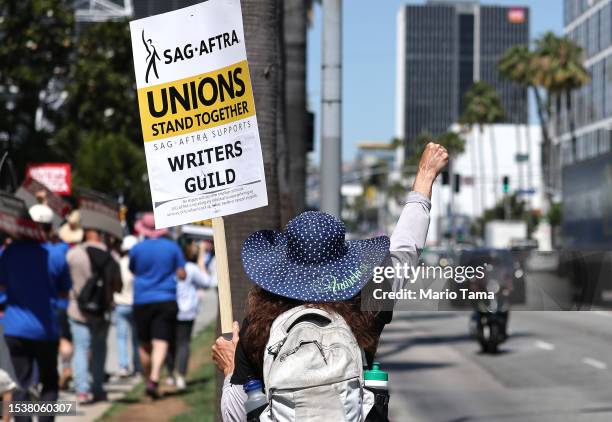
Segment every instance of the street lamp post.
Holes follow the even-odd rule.
[[[341,206],[341,198],[340,194],[341,184],[341,99],[342,88],[341,84],[342,58],[342,0],[323,0],[322,74],[321,131],[321,159],[320,163],[321,169],[321,210],[336,216],[340,218]]]

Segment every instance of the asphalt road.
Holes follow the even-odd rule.
[[[393,421],[467,422],[472,421],[612,421],[612,313],[605,311],[577,312],[516,312],[511,313],[509,330],[510,338],[501,348],[501,353],[495,356],[480,354],[478,344],[468,336],[468,312],[397,312],[393,322],[383,332],[378,358],[390,374],[390,416]]]

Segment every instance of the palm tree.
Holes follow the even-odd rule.
[[[499,95],[492,86],[483,81],[476,81],[465,94],[464,99],[464,110],[459,122],[470,127],[475,125],[478,126],[478,132],[482,136],[484,124],[490,125],[504,120],[505,114]],[[498,168],[497,155],[493,128],[491,128],[490,135],[494,188],[495,199],[497,202],[497,183],[498,179],[497,172]],[[481,144],[479,148],[480,154],[481,173],[480,177],[481,181],[481,197],[482,205],[485,206],[486,202],[486,196],[484,182],[484,167],[483,148]]]
[[[547,32],[535,42],[534,56],[532,60],[533,76],[533,85],[544,88],[547,92],[547,106],[550,113],[553,98],[556,104],[556,115],[559,115],[561,107],[561,99],[565,97],[568,118],[573,151],[574,155],[576,151],[575,122],[572,110],[571,95],[572,91],[585,85],[590,81],[590,75],[583,65],[584,56],[582,48],[566,37],[559,37],[551,32]],[[550,142],[546,154],[550,155]]]
[[[526,89],[532,88],[535,94],[538,114],[541,124],[543,134],[542,139],[549,139],[547,128],[544,122],[541,95],[532,85],[533,71],[531,64],[533,56],[527,45],[522,44],[510,47],[501,58],[498,63],[498,70],[501,76]],[[527,186],[532,188],[531,149],[529,126],[526,130],[528,160],[527,165]],[[520,143],[521,132],[519,124],[517,125],[517,152],[521,150]],[[519,166],[519,187],[523,186],[521,169]],[[515,104],[519,104],[519,98],[515,98]],[[522,95],[517,92],[517,96]]]
[[[566,107],[574,153],[576,145],[575,132],[575,123],[572,111],[571,92],[589,82],[589,74],[582,64],[583,58],[583,52],[581,48],[566,37],[560,37],[551,32],[547,32],[535,41],[535,50],[531,51],[527,45],[518,45],[507,50],[498,63],[498,68],[502,76],[533,90],[536,100],[536,104],[541,127],[543,144],[542,153],[542,164],[547,185],[549,186],[552,178],[550,165],[552,144],[549,128],[552,112],[552,102],[556,102],[558,116],[561,106],[561,98],[565,97]],[[547,198],[552,198],[549,191]]]

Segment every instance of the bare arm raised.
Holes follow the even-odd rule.
[[[431,195],[433,183],[438,175],[448,162],[448,151],[440,145],[430,142],[426,146],[422,154],[413,186],[413,191],[409,193],[406,199],[406,203],[390,239],[391,260],[394,264],[398,263],[402,264],[417,265],[419,254],[425,245],[430,221]],[[396,291],[402,283],[397,280],[393,283]]]

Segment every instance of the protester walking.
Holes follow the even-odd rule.
[[[68,305],[68,297],[57,297],[54,302],[59,330],[59,348],[60,370],[59,386],[60,390],[67,391],[72,380],[72,369],[71,362],[73,353],[72,336],[68,319],[67,311]],[[64,232],[64,238],[60,234],[59,239],[54,236],[54,242],[50,242],[50,247],[57,249],[59,253],[66,256],[70,246],[76,243],[77,238],[68,236]],[[82,233],[81,236],[79,242],[82,240]]]
[[[135,231],[146,239],[133,247],[129,253],[129,269],[134,275],[134,297],[133,314],[139,340],[140,359],[146,381],[146,394],[155,399],[159,397],[158,389],[161,369],[168,353],[169,343],[173,340],[178,308],[176,300],[176,281],[182,282],[186,277],[184,256],[178,245],[168,237],[168,229],[156,230],[153,213],[146,213],[135,225]]]
[[[139,242],[135,236],[129,235],[123,239],[121,246],[121,251],[120,266],[123,285],[122,290],[114,295],[116,328],[119,360],[119,376],[124,378],[136,373],[142,372],[138,350],[138,338],[133,319],[133,281],[134,277],[132,273],[129,269],[129,251]],[[129,346],[130,342],[132,346],[132,350],[131,369],[130,367]]]
[[[226,375],[221,400],[222,417],[227,421],[245,421],[247,417],[244,404],[247,397],[241,386],[254,379],[270,382],[268,397],[273,400],[262,419],[267,421],[269,416],[282,414],[281,420],[299,420],[307,414],[311,421],[341,420],[362,421],[374,402],[373,397],[352,381],[363,381],[360,364],[371,366],[383,327],[392,319],[392,310],[363,310],[362,305],[367,295],[361,293],[371,279],[375,268],[388,263],[393,254],[400,253],[408,265],[416,265],[419,252],[424,246],[428,229],[431,191],[434,180],[448,161],[448,154],[442,146],[430,143],[423,153],[413,187],[392,236],[358,241],[346,241],[344,225],[333,216],[320,212],[305,212],[290,221],[282,233],[265,230],[251,234],[243,243],[242,259],[245,272],[255,284],[249,295],[245,319],[239,334],[229,341],[219,337],[213,347],[213,360]],[[344,339],[342,348],[334,348],[339,355],[329,362],[324,352],[331,350],[318,342],[291,337],[291,329],[296,333],[319,334],[321,339]],[[306,344],[317,345],[301,352],[306,359],[298,360],[296,352]],[[322,332],[327,325],[335,329],[331,332]],[[359,349],[365,353],[365,363],[359,356]],[[301,322],[311,322],[310,327],[300,327]],[[234,353],[233,368],[228,363]],[[291,364],[282,365],[289,357]]]
[[[185,256],[187,260],[185,267],[186,276],[185,280],[177,285],[177,297],[178,311],[175,333],[175,338],[171,345],[166,361],[166,366],[169,377],[170,383],[175,385],[180,392],[186,388],[186,377],[189,359],[190,343],[194,323],[199,311],[200,303],[199,289],[205,289],[211,286],[211,278],[205,265],[206,246],[204,242],[192,242],[185,247]],[[175,378],[173,374],[176,367],[177,373]]]
[[[36,366],[41,387],[39,400],[54,402],[58,397],[58,379],[57,364],[59,331],[54,308],[54,300],[59,297],[66,297],[71,287],[71,279],[65,255],[45,241],[51,239],[53,212],[45,205],[39,204],[30,213],[32,218],[39,226],[43,233],[44,241],[37,241],[22,239],[13,241],[5,250],[0,258],[0,291],[5,290],[7,297],[7,305],[3,322],[5,339],[9,350],[18,388],[13,392],[13,400],[22,401],[30,401],[30,383]],[[55,420],[52,416],[41,416],[37,419],[42,422]],[[30,421],[30,417],[22,417],[18,421]]]
[[[109,322],[108,316],[112,305],[112,294],[121,290],[122,284],[119,266],[108,250],[103,241],[101,232],[88,227],[84,220],[85,234],[83,243],[72,248],[68,253],[67,257],[73,282],[68,309],[69,322],[74,344],[74,352],[72,364],[77,402],[87,404],[108,399],[103,387],[105,379],[106,345]],[[89,379],[91,361],[91,384]]]

